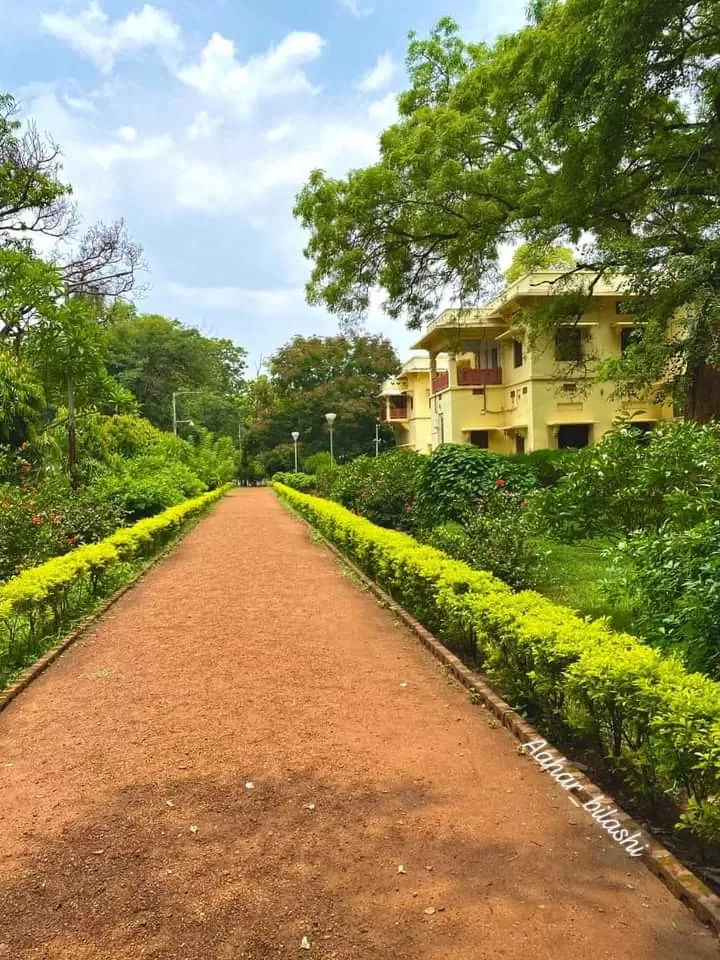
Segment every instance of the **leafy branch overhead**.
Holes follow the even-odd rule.
[[[138,290],[138,274],[144,267],[141,247],[130,238],[123,221],[95,224],[78,237],[79,218],[72,200],[72,187],[62,182],[61,150],[52,139],[40,133],[32,122],[24,124],[17,117],[17,105],[10,95],[0,93],[0,339],[18,342],[38,318],[47,317],[59,300],[75,294],[91,295],[102,300],[123,298]],[[40,258],[34,243],[40,237],[49,237],[59,242],[50,258]]]
[[[367,311],[373,290],[382,289],[387,313],[419,328],[448,300],[473,305],[498,283],[499,252],[504,245],[527,241],[544,248],[571,243],[578,252],[572,269],[624,275],[628,295],[638,298],[641,329],[624,361],[611,371],[640,392],[665,377],[675,398],[688,400],[688,412],[701,418],[720,411],[720,339],[717,335],[720,303],[720,6],[712,0],[535,0],[527,27],[490,45],[464,43],[451,19],[442,19],[426,41],[411,35],[407,62],[410,86],[399,98],[399,120],[382,134],[380,161],[338,180],[315,170],[297,199],[295,214],[310,233],[306,254],[313,264],[307,299],[342,315]]]

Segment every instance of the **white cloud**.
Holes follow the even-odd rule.
[[[168,54],[178,50],[181,42],[180,29],[167,11],[145,4],[140,11],[129,13],[124,19],[111,21],[97,0],[91,0],[87,9],[74,16],[64,13],[47,13],[42,15],[41,21],[45,30],[59,39],[66,41],[75,52],[91,60],[105,73],[112,72],[117,57],[123,54],[155,49]]]
[[[277,142],[286,139],[294,133],[295,129],[293,125],[289,123],[283,123],[267,131],[266,136],[266,140],[269,142]]]
[[[68,107],[75,111],[82,113],[95,113],[97,109],[96,105],[88,97],[77,97],[69,95],[64,95],[63,100]]]
[[[386,88],[391,82],[397,70],[397,66],[392,57],[388,52],[378,57],[378,59],[374,67],[367,71],[356,85],[357,89],[364,93],[374,93]]]
[[[168,135],[160,135],[136,141],[125,138],[125,143],[97,144],[89,147],[89,155],[100,168],[108,170],[121,160],[144,161],[155,161],[171,154],[174,146],[174,140]]]
[[[275,47],[270,48],[266,53],[251,58],[245,63],[237,62],[234,42],[215,32],[211,37],[197,63],[184,66],[176,72],[183,82],[207,95],[228,99],[244,114],[248,114],[259,101],[273,96],[302,93],[314,94],[320,91],[310,83],[301,65],[314,60],[320,55],[325,42],[317,33],[291,32]]]
[[[118,137],[128,143],[135,141],[137,138],[137,130],[131,126],[124,126],[118,129],[117,134]]]
[[[368,116],[379,124],[383,129],[396,122],[398,118],[398,113],[397,94],[390,92],[382,98],[370,102],[367,109]]]
[[[217,132],[224,122],[224,118],[220,116],[212,116],[205,111],[200,111],[195,116],[192,122],[187,129],[186,135],[189,140],[201,140],[210,138]]]
[[[360,0],[339,0],[341,6],[350,12],[355,18],[361,18],[372,15],[374,12],[374,7],[365,7],[361,6]]]
[[[343,174],[349,166],[361,166],[377,159],[378,143],[376,133],[365,126],[327,120],[313,121],[308,118],[303,130],[306,141],[295,148],[278,153],[274,149],[271,153],[260,141],[230,141],[230,148],[217,156],[195,157],[176,157],[174,166],[176,201],[182,207],[214,213],[231,213],[268,203],[270,194],[277,190],[297,190],[314,168],[321,167],[337,174]]]

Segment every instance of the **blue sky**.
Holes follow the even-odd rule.
[[[304,235],[292,217],[293,199],[311,169],[319,166],[335,175],[375,161],[378,133],[393,120],[395,96],[405,85],[404,57],[409,29],[425,35],[441,16],[449,14],[459,22],[467,38],[488,40],[522,25],[526,0],[375,0],[171,0],[149,4],[133,0],[0,0],[0,88],[13,93],[41,129],[49,131],[64,150],[65,178],[72,183],[85,222],[123,217],[146,253],[149,290],[138,306],[192,323],[210,335],[230,337],[248,348],[254,368],[294,334],[333,334],[337,319],[304,304],[303,288],[310,267],[302,255]],[[388,335],[403,354],[414,337],[377,309],[368,317],[368,329]]]

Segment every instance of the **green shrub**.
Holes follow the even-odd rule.
[[[299,491],[304,492],[314,492],[316,485],[316,477],[302,472],[294,473],[280,472],[273,477],[273,482],[280,483]]]
[[[558,450],[540,449],[529,453],[514,455],[508,459],[514,463],[529,467],[532,471],[536,479],[538,487],[542,489],[554,486],[566,473],[570,468],[577,451],[573,450]]]
[[[459,653],[474,649],[511,701],[552,725],[561,724],[579,742],[602,751],[611,767],[640,798],[652,799],[669,794],[688,809],[679,822],[709,842],[720,842],[720,685],[697,674],[689,674],[678,661],[663,656],[634,637],[612,631],[604,621],[590,622],[530,591],[514,594],[505,584],[399,532],[384,530],[330,502],[277,485],[275,490],[415,616]]]
[[[683,527],[720,513],[720,425],[668,422],[645,435],[627,424],[608,434],[597,444],[577,452],[568,462],[566,473],[553,488],[545,491],[533,502],[540,524],[549,535],[564,542],[601,536],[620,537],[639,529],[656,530],[668,520]]]
[[[200,513],[226,492],[227,488],[223,487],[172,507],[156,516],[140,521],[131,527],[123,528],[98,543],[84,546],[24,571],[0,587],[0,689],[15,671],[32,661],[58,636],[85,613],[102,597],[112,592],[127,575],[127,563],[150,557],[170,541],[190,518]]]
[[[476,569],[489,571],[515,589],[526,589],[538,583],[542,570],[544,554],[530,534],[527,518],[527,501],[498,489],[484,498],[478,509],[461,524],[451,522],[435,528],[423,537],[424,541]]]
[[[53,557],[62,555],[81,545],[94,542],[105,537],[124,522],[125,514],[118,500],[102,496],[93,489],[73,491],[68,481],[61,477],[52,477],[35,485],[33,473],[26,474],[26,483],[21,487],[10,485],[0,487],[0,581],[16,575],[23,567],[36,565]]]
[[[463,522],[475,511],[477,500],[493,491],[499,481],[508,492],[524,495],[528,494],[536,485],[535,476],[531,468],[513,458],[505,457],[464,444],[446,444],[439,447],[428,457],[423,458],[423,469],[417,479],[417,496],[415,508],[416,524],[421,527],[432,528],[449,521]]]
[[[401,530],[412,529],[415,492],[418,478],[424,466],[425,459],[421,454],[404,450],[394,450],[377,457],[361,456],[338,469],[330,490],[331,498],[380,526]]]
[[[312,454],[304,458],[302,465],[305,472],[311,475],[316,475],[321,470],[332,466],[332,461],[329,453],[324,451]]]
[[[118,461],[114,472],[104,474],[93,484],[93,488],[101,498],[111,500],[120,504],[126,517],[131,521],[151,516],[190,497],[196,497],[207,488],[190,467],[178,461],[166,460],[157,455],[147,455],[124,461]]]
[[[676,529],[669,522],[658,531],[637,533],[617,545],[608,595],[634,606],[637,629],[654,645],[679,655],[691,669],[701,670],[715,677],[720,677],[720,519],[714,519],[683,529]]]

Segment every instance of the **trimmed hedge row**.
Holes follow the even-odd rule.
[[[231,485],[225,485],[116,532],[98,543],[84,546],[24,571],[0,587],[0,689],[12,674],[44,652],[50,639],[54,639],[93,607],[100,598],[110,595],[128,577],[129,567],[133,562],[147,560],[170,542],[187,521],[201,513],[229,489]]]
[[[275,491],[456,653],[475,655],[512,703],[571,733],[574,739],[600,751],[636,796],[655,801],[668,794],[684,809],[677,826],[688,827],[705,841],[720,842],[720,685],[700,674],[689,674],[678,660],[663,656],[631,635],[613,632],[604,621],[586,621],[532,591],[513,593],[503,582],[416,541],[405,534],[380,528],[336,504],[277,484]]]
[[[272,478],[273,482],[279,483],[302,492],[314,492],[316,484],[316,476],[300,472],[295,473],[289,472],[280,472],[275,474]]]

